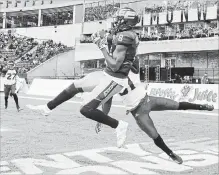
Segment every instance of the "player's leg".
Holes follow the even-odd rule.
[[[50,114],[53,109],[72,98],[79,93],[87,92],[91,92],[99,82],[99,80],[103,74],[103,72],[99,72],[93,72],[85,76],[84,78],[76,80],[59,94],[52,100],[50,101],[45,105],[34,106],[32,105],[27,105],[28,108],[41,114],[46,116]]]
[[[18,113],[21,109],[19,105],[18,97],[16,93],[15,94],[16,89],[16,85],[15,84],[11,86],[11,95],[13,96],[16,106],[16,107],[18,111]]]
[[[109,126],[113,128],[116,128],[118,125],[118,121],[108,116],[101,111],[97,109],[100,106],[106,102],[114,95],[122,89],[122,87],[115,82],[113,81],[109,81],[106,79],[107,80],[102,80],[98,86],[96,86],[89,96],[87,96],[84,100],[80,111],[82,115],[83,115],[88,118],[104,124]]]
[[[104,114],[108,115],[108,114],[110,111],[112,105],[112,101],[113,97],[112,98],[107,101],[107,102],[102,105],[102,110]],[[95,129],[96,133],[99,133],[101,130],[101,125],[102,127],[101,123],[97,122]]]
[[[105,114],[97,108],[101,105],[108,101],[108,100],[123,89],[123,87],[111,79],[107,76],[105,78],[100,81],[99,85],[95,87],[95,88],[87,98],[85,98],[84,102],[80,111],[82,115],[86,116],[85,117],[98,122],[109,126],[112,128],[116,129],[117,135],[117,146],[119,147],[123,146],[124,142],[125,142],[127,129],[128,125],[126,122],[120,121],[117,120]]]
[[[144,107],[145,103],[140,103],[140,105],[138,108],[131,112],[135,119],[138,125],[149,137],[153,139],[156,146],[157,146],[164,151],[167,155],[171,157],[171,159],[179,164],[180,164],[183,162],[182,158],[175,154],[165,143],[155,127],[153,122],[150,116],[149,115],[149,109],[148,107],[146,111]]]
[[[165,98],[158,97],[154,97],[150,96],[148,98],[150,99],[149,102],[152,111],[156,111],[173,110],[207,110],[211,111],[215,108],[212,106],[208,105],[204,105],[192,103],[184,102],[177,102],[173,100]]]
[[[79,93],[87,92],[91,92],[98,83],[99,85],[99,80],[103,74],[103,73],[99,71],[100,72],[94,72],[87,75],[84,78],[76,80],[68,87],[62,91],[59,95],[54,98],[54,99],[47,103],[48,108],[51,110],[55,109],[58,106],[64,102],[67,101],[72,98]]]
[[[5,109],[7,109],[8,105],[8,99],[11,88],[11,85],[4,85],[4,90],[5,104]]]

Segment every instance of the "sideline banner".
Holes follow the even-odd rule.
[[[148,95],[152,96],[168,98],[177,101],[183,101],[192,103],[203,104],[209,104],[214,105],[215,109],[218,109],[218,104],[219,106],[218,99],[218,91],[219,85],[217,84],[172,84],[154,83],[150,83],[148,87]]]
[[[183,101],[192,103],[205,104],[210,104],[214,105],[215,109],[218,109],[218,91],[219,85],[217,84],[174,84],[154,83],[150,83],[147,90],[148,90],[148,95],[153,96],[168,98],[177,101]],[[65,88],[71,84],[74,80],[66,80],[46,79],[34,79],[27,94],[30,95],[48,96],[53,97],[57,95]],[[79,94],[75,97],[84,98],[82,97],[90,94],[88,93],[84,93],[83,95]],[[114,100],[117,101],[121,101],[121,98],[117,95]]]

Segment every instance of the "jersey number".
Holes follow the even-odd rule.
[[[14,80],[16,75],[15,73],[8,73],[7,76],[7,80]]]
[[[123,40],[123,35],[119,35],[118,40],[118,41],[122,42]]]

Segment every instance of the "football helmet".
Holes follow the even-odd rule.
[[[132,9],[127,7],[123,8],[122,8],[117,11],[113,16],[113,21],[112,25],[113,29],[115,32],[119,32],[131,29],[133,27],[140,22],[140,18],[138,14]]]
[[[14,69],[15,65],[13,61],[9,61],[7,64],[8,69]]]

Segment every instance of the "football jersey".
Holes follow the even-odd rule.
[[[5,79],[4,84],[7,85],[11,85],[16,84],[17,77],[17,73],[16,70],[8,70],[5,76]]]
[[[135,57],[139,43],[139,40],[137,34],[133,31],[124,31],[116,34],[113,38],[111,52],[112,56],[115,50],[117,45],[123,45],[127,47],[127,52],[126,50],[125,58],[123,62],[118,71],[114,72],[109,66],[106,67],[105,72],[112,76],[119,78],[126,78],[128,75],[132,65],[135,58]]]

